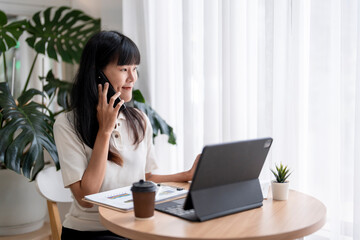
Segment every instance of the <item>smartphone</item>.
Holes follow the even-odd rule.
[[[111,97],[116,93],[113,87],[108,79],[105,74],[101,71],[99,71],[97,78],[97,84],[102,84],[103,88],[104,86],[104,85],[107,81],[109,84],[109,86],[107,94],[107,102],[109,103]],[[115,100],[113,108],[114,107],[116,107],[116,106],[121,100],[121,98],[119,97]],[[120,107],[120,111],[126,108],[125,103]]]

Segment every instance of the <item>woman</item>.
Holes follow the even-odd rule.
[[[134,182],[144,179],[155,182],[188,181],[192,179],[198,159],[198,156],[191,170],[171,175],[157,175],[150,173],[157,168],[152,140],[152,127],[146,115],[135,108],[127,107],[119,112],[121,106],[132,99],[132,89],[137,79],[137,67],[140,63],[140,53],[133,41],[120,33],[113,31],[103,31],[90,38],[83,51],[78,71],[71,95],[71,111],[58,116],[54,126],[54,134],[62,171],[64,186],[70,188],[75,199],[63,224],[62,239],[121,239],[105,229],[99,222],[98,207],[81,200],[87,195],[130,185]],[[107,95],[109,83],[103,85],[96,83],[101,70],[108,79],[116,92],[108,102]],[[114,102],[119,96],[122,100],[114,107]]]

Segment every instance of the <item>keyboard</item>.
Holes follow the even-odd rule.
[[[183,209],[185,198],[181,198],[183,199],[179,199],[167,202],[161,203],[155,205],[155,209],[162,212],[175,216],[191,221],[199,221],[197,217],[194,209],[186,210]]]

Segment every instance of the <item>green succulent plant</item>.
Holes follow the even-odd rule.
[[[285,166],[281,163],[280,162],[280,166],[275,165],[276,169],[276,171],[272,169],[271,170],[271,171],[275,177],[276,178],[276,182],[281,183],[287,182],[286,181],[291,174],[290,169],[285,164]]]

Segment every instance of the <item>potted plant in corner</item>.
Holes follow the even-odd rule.
[[[57,114],[69,108],[69,93],[73,83],[57,79],[51,70],[44,76],[32,76],[34,66],[40,55],[45,55],[49,58],[71,64],[79,63],[82,50],[89,37],[100,30],[100,19],[94,19],[82,12],[68,7],[61,7],[57,8],[51,8],[35,13],[30,20],[13,21],[9,24],[6,14],[0,10],[0,56],[4,63],[4,78],[0,78],[0,190],[0,235],[18,234],[33,231],[42,226],[42,222],[35,224],[29,221],[38,220],[36,211],[35,205],[39,205],[39,198],[33,200],[29,199],[29,188],[36,189],[29,180],[34,180],[38,172],[45,166],[44,151],[48,152],[54,164],[59,168],[57,152],[53,137],[53,132],[52,128]],[[16,46],[19,39],[24,32],[29,33],[26,42],[36,53],[20,96],[13,96],[9,88],[5,53]],[[176,138],[171,127],[146,103],[139,90],[134,90],[132,104],[147,114],[152,124],[154,138],[159,132],[169,135],[168,143],[176,144]],[[39,79],[44,82],[44,90],[28,88],[30,82]],[[38,95],[49,100],[43,104],[35,100]],[[52,104],[56,104],[61,109],[57,112],[52,111]],[[26,184],[17,184],[10,175],[19,179]],[[15,228],[11,226],[8,231],[1,226],[6,227],[13,224],[23,228]],[[5,200],[10,203],[11,209],[4,204]],[[26,195],[18,197],[17,193]]]
[[[36,192],[35,185],[29,180],[34,180],[37,174],[45,166],[44,151],[48,152],[55,165],[59,168],[58,158],[53,136],[52,127],[55,120],[55,114],[50,110],[49,106],[35,100],[37,96],[45,97],[47,93],[51,97],[50,93],[43,92],[37,89],[28,88],[30,80],[37,80],[39,76],[32,76],[34,67],[40,55],[46,55],[50,58],[57,60],[61,57],[62,61],[70,63],[77,62],[86,41],[93,33],[100,30],[100,20],[91,18],[82,12],[65,7],[61,7],[55,10],[51,8],[35,13],[31,19],[20,20],[9,22],[6,14],[0,10],[0,54],[4,69],[4,77],[0,79],[0,180],[0,235],[10,235],[31,232],[41,227],[46,213],[46,201]],[[27,45],[34,49],[36,54],[30,69],[20,69],[28,73],[25,83],[19,96],[13,96],[8,84],[6,52],[16,47],[21,36],[25,32],[29,33],[26,39]],[[58,102],[62,100],[63,86],[69,86],[65,82],[56,85],[55,89],[58,95]],[[48,81],[47,85],[55,86]]]
[[[273,199],[276,200],[286,200],[288,199],[289,185],[289,181],[287,181],[288,177],[291,175],[290,170],[286,164],[285,166],[281,163],[280,162],[280,166],[275,165],[276,169],[276,170],[271,169],[271,171],[275,177],[275,179],[271,183]]]

